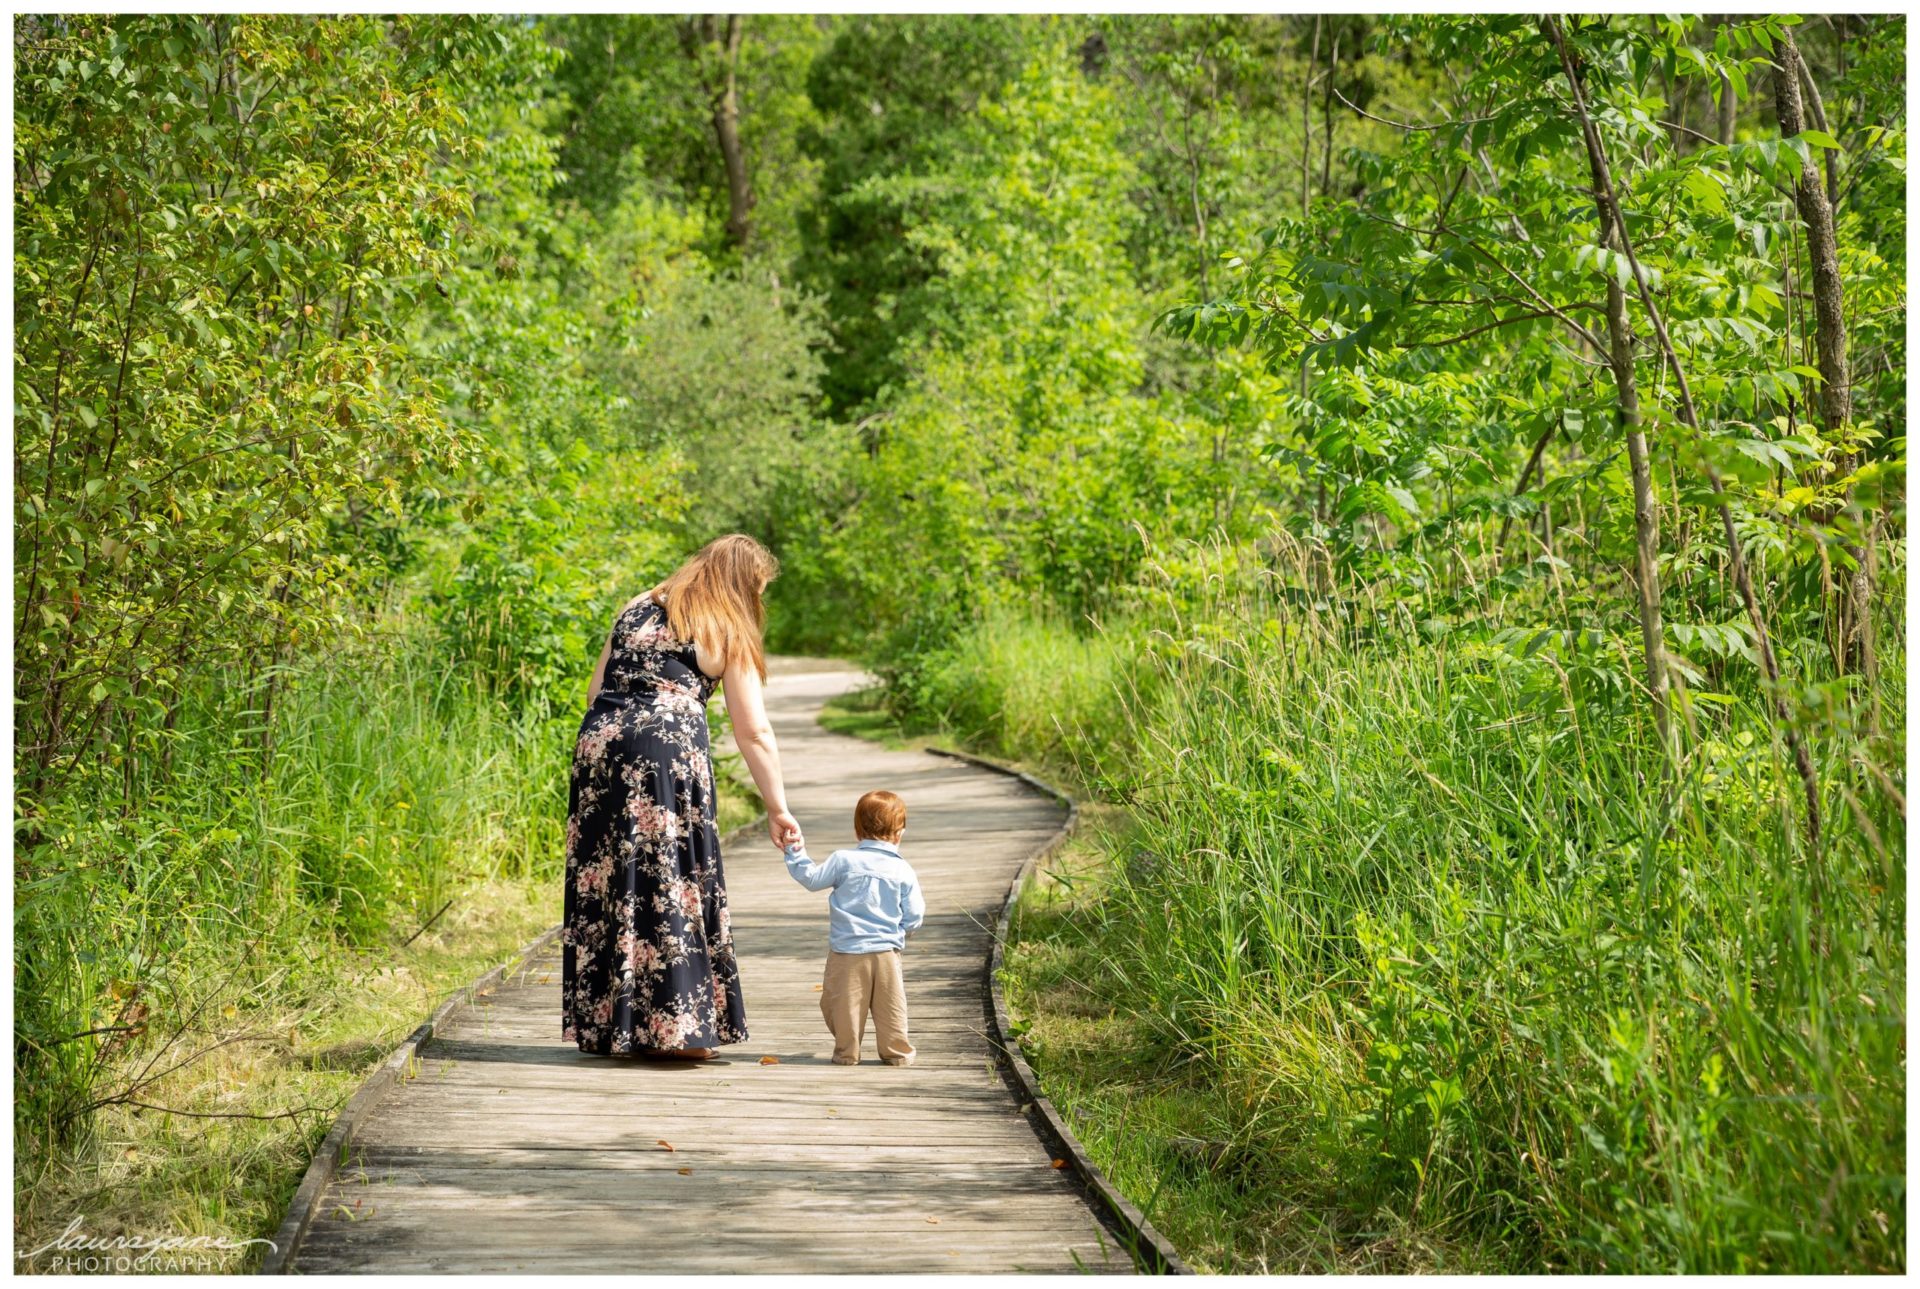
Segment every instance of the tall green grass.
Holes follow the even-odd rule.
[[[879,662],[887,700],[898,716],[949,732],[981,750],[1071,773],[1098,773],[1096,766],[1126,764],[1136,753],[1134,729],[1121,719],[1120,693],[1140,680],[1131,664],[1137,653],[1135,642],[1096,631],[1076,631],[1057,616],[1037,609],[989,602],[978,619],[935,648]]]
[[[166,774],[158,750],[132,767],[109,765],[46,808],[35,841],[16,852],[16,1149],[25,1156],[85,1137],[91,1103],[124,1090],[129,1059],[146,1047],[264,1001],[287,1007],[334,987],[343,960],[397,947],[442,910],[483,884],[555,877],[562,849],[568,730],[483,697],[442,663],[418,631],[387,633],[312,666],[281,689],[270,759],[260,756],[260,714],[220,704],[217,689],[185,712],[169,739]]]
[[[991,622],[960,640],[936,672],[964,730],[1028,759],[1077,753],[1126,810],[1101,838],[1105,862],[1026,916],[1011,970],[1050,1084],[1140,1203],[1159,1202],[1186,1232],[1233,1222],[1233,1234],[1204,1241],[1221,1269],[1262,1269],[1277,1247],[1322,1265],[1403,1265],[1364,1250],[1410,1240],[1444,1252],[1426,1260],[1532,1269],[1739,1271],[1899,1270],[1905,1249],[1904,932],[1904,654],[1884,651],[1879,735],[1813,727],[1829,833],[1817,855],[1804,842],[1793,774],[1751,694],[1694,703],[1680,761],[1666,776],[1630,689],[1590,683],[1594,660],[1559,642],[1529,649],[1487,634],[1429,639],[1408,613],[1340,610],[1256,574],[1215,580],[1129,632],[1082,640],[1045,621]],[[1095,688],[1058,683],[1042,659],[1071,659],[1071,674],[1131,678],[1102,701]],[[1279,1241],[1246,1196],[1291,1213],[1312,1238]],[[1113,725],[1132,740],[1123,774],[1115,770]],[[988,704],[1023,705],[1018,727]]]

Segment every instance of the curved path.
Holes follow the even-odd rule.
[[[389,1090],[364,1117],[291,1262],[297,1272],[1132,1272],[1068,1173],[1057,1170],[996,1068],[983,1017],[983,975],[995,915],[1019,866],[1061,826],[1062,810],[1015,780],[968,764],[885,748],[825,731],[815,721],[822,703],[867,679],[836,664],[778,658],[768,690],[793,808],[817,857],[851,842],[851,809],[861,791],[884,785],[905,797],[911,817],[903,852],[921,876],[930,916],[908,946],[906,968],[915,1067],[886,1067],[873,1058],[870,1032],[860,1067],[833,1067],[816,991],[825,955],[826,900],[792,883],[778,854],[758,832],[727,852],[727,877],[751,1038],[711,1063],[680,1065],[586,1056],[559,1039],[559,950],[556,942],[515,978],[453,1016],[423,1048],[415,1075]]]

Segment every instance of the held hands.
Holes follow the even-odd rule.
[[[790,847],[804,845],[803,835],[799,824],[788,811],[769,812],[769,834],[774,845],[784,851]]]

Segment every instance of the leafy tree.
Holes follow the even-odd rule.
[[[472,208],[461,168],[485,149],[462,105],[461,85],[527,66],[527,46],[491,23],[440,17],[312,19],[290,16],[22,18],[16,34],[16,534],[15,618],[19,753],[30,789],[51,788],[107,735],[122,757],[167,719],[182,679],[201,669],[258,673],[343,625],[355,556],[328,540],[328,518],[358,508],[396,506],[419,471],[457,461],[469,450],[403,341],[408,315],[428,299]]]
[[[699,521],[717,531],[744,529],[778,542],[776,518],[810,452],[819,423],[817,408],[824,325],[818,301],[773,284],[758,270],[688,276],[627,329],[623,346],[604,350],[595,362],[607,383],[625,397],[620,418],[635,448],[669,445],[692,463],[696,493],[706,500]]]
[[[796,212],[813,197],[818,165],[802,151],[800,139],[815,118],[806,91],[806,72],[835,20],[810,15],[736,15],[730,39],[726,19],[707,32],[704,18],[654,15],[604,16],[558,15],[544,20],[543,31],[566,55],[553,80],[563,105],[554,124],[565,180],[562,190],[602,219],[633,192],[683,203],[710,219],[708,250],[717,254],[735,202],[752,203],[755,248],[780,265],[793,255]],[[717,104],[732,85],[733,105],[722,142]],[[746,240],[729,232],[732,245],[739,249]]]
[[[837,416],[855,415],[899,372],[894,347],[923,328],[916,288],[925,284],[934,270],[925,251],[909,245],[899,207],[866,197],[868,179],[940,174],[962,147],[959,134],[981,102],[1013,80],[1042,39],[1047,23],[1017,16],[933,15],[909,17],[855,16],[844,20],[808,71],[808,92],[819,121],[801,135],[802,145],[820,167],[820,197],[801,217],[798,277],[826,302],[836,344],[824,387]]]
[[[563,179],[561,192],[602,216],[635,188],[653,195],[693,200],[705,210],[712,190],[712,144],[695,67],[682,50],[678,25],[671,17],[648,15],[606,16],[554,15],[542,23],[547,38],[565,55],[552,78],[561,105],[554,124]]]
[[[1196,536],[1226,516],[1218,503],[1243,445],[1226,445],[1214,427],[1174,402],[1136,397],[1143,375],[1142,335],[1122,250],[1134,210],[1111,199],[1133,184],[1114,87],[1084,77],[1077,48],[1060,40],[954,133],[949,168],[869,178],[852,194],[873,218],[908,229],[902,254],[923,259],[930,276],[902,294],[924,329],[898,356],[903,378],[883,392],[865,430],[871,455],[856,474],[858,499],[834,540],[835,581],[857,606],[854,614],[889,632],[896,660],[936,647],[973,619],[992,595],[1035,596],[1077,620],[1104,607],[1131,579],[1146,549],[1142,534]]]
[[[1693,45],[1694,23],[1600,24],[1568,29],[1591,96],[1599,156],[1618,159],[1625,225],[1613,226],[1579,141],[1583,122],[1567,98],[1556,51],[1535,24],[1519,20],[1413,23],[1406,34],[1443,59],[1474,49],[1475,70],[1460,78],[1452,121],[1401,126],[1434,145],[1375,154],[1361,162],[1367,188],[1355,203],[1324,210],[1314,221],[1324,252],[1302,226],[1281,226],[1249,264],[1244,290],[1170,315],[1175,330],[1223,343],[1251,337],[1280,366],[1303,359],[1371,388],[1384,376],[1433,382],[1443,370],[1471,383],[1476,414],[1511,425],[1498,457],[1527,462],[1511,499],[1481,457],[1445,453],[1452,425],[1389,416],[1397,431],[1425,441],[1418,452],[1351,455],[1351,415],[1309,419],[1305,461],[1354,520],[1345,545],[1357,556],[1378,535],[1374,516],[1398,528],[1407,550],[1492,508],[1534,512],[1576,480],[1549,490],[1539,454],[1566,424],[1554,406],[1573,408],[1597,461],[1578,486],[1632,495],[1644,671],[1658,722],[1673,639],[1662,622],[1663,569],[1694,587],[1693,569],[1712,557],[1692,540],[1697,527],[1681,512],[1677,555],[1660,545],[1659,508],[1713,502],[1712,479],[1746,480],[1750,491],[1731,498],[1746,534],[1725,555],[1731,576],[1711,598],[1688,597],[1711,624],[1754,615],[1759,600],[1736,593],[1741,563],[1760,533],[1787,553],[1781,592],[1836,539],[1806,525],[1807,506],[1853,486],[1838,464],[1849,441],[1819,438],[1799,415],[1821,375],[1786,343],[1794,313],[1781,255],[1794,231],[1777,194],[1827,142],[1820,135],[1678,149],[1647,81],[1663,65],[1743,91],[1784,30],[1776,21],[1714,28],[1715,49]],[[1660,294],[1678,351],[1669,356],[1634,283],[1637,263]],[[1680,354],[1703,400],[1697,432],[1679,380],[1662,376]],[[1598,355],[1612,373],[1611,407],[1595,406],[1585,374]],[[1611,422],[1627,452],[1628,480],[1593,434]],[[1745,630],[1745,649],[1765,666],[1759,618]],[[1655,475],[1681,483],[1681,496],[1660,500]],[[1641,426],[1655,429],[1668,457],[1657,459]]]

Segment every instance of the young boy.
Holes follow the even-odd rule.
[[[829,949],[820,1006],[835,1043],[834,1064],[858,1065],[869,1012],[874,1022],[877,1052],[884,1063],[896,1066],[912,1065],[916,1053],[909,1041],[901,957],[906,935],[923,924],[926,906],[915,872],[899,855],[898,845],[906,824],[906,807],[897,795],[885,790],[866,793],[857,803],[855,817],[856,848],[834,852],[824,863],[816,863],[806,854],[803,841],[790,846],[784,854],[791,876],[810,891],[831,888]]]

